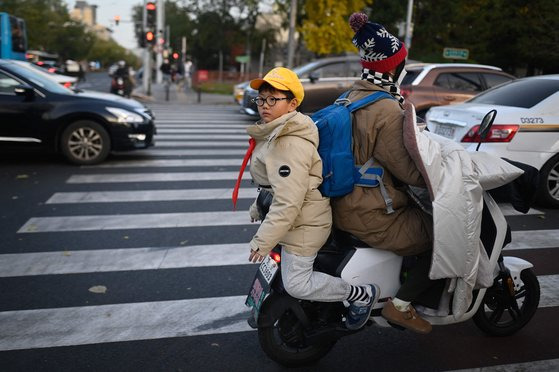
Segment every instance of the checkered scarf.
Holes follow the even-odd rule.
[[[404,103],[404,97],[400,93],[400,89],[393,80],[392,76],[387,73],[381,73],[364,68],[363,67],[361,80],[366,80],[382,88],[387,90],[391,94],[402,104]]]

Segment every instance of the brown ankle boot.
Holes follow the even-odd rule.
[[[406,328],[418,333],[425,334],[431,332],[432,328],[431,324],[417,315],[415,310],[410,304],[409,309],[403,312],[398,310],[394,305],[390,299],[384,307],[381,314],[384,318],[390,322],[395,324]]]

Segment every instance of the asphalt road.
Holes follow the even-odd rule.
[[[258,226],[250,223],[246,212],[256,192],[245,179],[237,211],[233,212],[229,196],[247,143],[242,129],[250,122],[233,106],[158,104],[152,104],[159,131],[155,148],[112,155],[102,166],[84,167],[71,166],[58,156],[41,154],[2,154],[0,162],[0,370],[5,371],[272,371],[283,370],[260,350],[257,334],[248,327],[243,302],[257,266],[248,264],[248,242]],[[532,321],[514,336],[502,338],[487,337],[471,322],[435,328],[431,334],[423,336],[392,329],[373,327],[339,341],[331,352],[314,367],[299,370],[333,371],[342,369],[437,371],[477,368],[490,372],[492,366],[512,365],[499,370],[551,370],[559,368],[559,322],[559,267],[559,211],[538,207],[528,215],[507,215],[514,237],[527,242],[525,247],[504,252],[531,261],[542,284],[542,303]]]

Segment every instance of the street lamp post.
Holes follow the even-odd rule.
[[[413,4],[413,0],[408,0],[408,5],[406,22],[405,43],[406,47],[408,50],[411,48],[412,30],[412,20]]]
[[[291,0],[290,19],[289,31],[288,42],[288,48],[287,67],[291,69],[293,67],[294,51],[295,47],[294,42],[294,38],[296,18],[297,8],[297,0]]]

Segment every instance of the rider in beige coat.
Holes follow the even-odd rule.
[[[279,243],[290,252],[302,256],[313,256],[327,240],[332,223],[329,199],[322,196],[318,188],[322,181],[322,163],[317,151],[319,137],[317,129],[310,117],[294,111],[268,123],[250,126],[247,131],[256,141],[256,146],[251,159],[250,173],[254,182],[274,195],[273,202],[268,214],[250,243],[251,248],[265,255]],[[256,207],[253,203],[251,215],[255,216]]]
[[[311,118],[296,111],[304,96],[304,90],[296,74],[287,68],[279,67],[272,70],[262,79],[256,79],[251,82],[251,87],[258,90],[257,104],[261,120],[246,130],[256,144],[251,158],[250,171],[254,182],[274,195],[269,210],[265,216],[260,216],[254,203],[250,211],[251,220],[264,219],[250,243],[249,260],[253,262],[261,261],[278,243],[282,246],[281,263],[281,274],[285,289],[291,296],[306,300],[332,302],[348,301],[350,305],[346,319],[346,327],[353,330],[361,328],[367,321],[374,305],[380,296],[380,288],[375,285],[351,285],[341,278],[314,271],[314,262],[318,251],[328,238],[332,223],[330,201],[317,190],[322,181],[322,162],[317,150],[319,141],[318,129]]]

